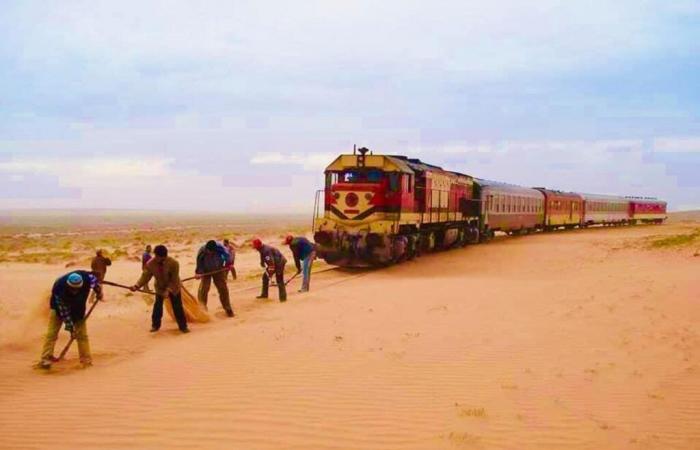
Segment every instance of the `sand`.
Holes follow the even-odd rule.
[[[192,333],[180,336],[174,323],[166,321],[161,332],[149,335],[149,308],[141,296],[110,289],[88,324],[95,366],[80,370],[75,350],[48,375],[29,368],[38,355],[44,324],[40,312],[17,312],[34,304],[54,278],[67,270],[62,266],[4,262],[0,271],[0,313],[4,324],[0,341],[0,448],[37,448],[444,449],[700,449],[700,322],[699,245],[651,246],[659,239],[685,233],[700,225],[685,221],[663,226],[579,230],[515,238],[500,238],[491,243],[425,256],[415,261],[377,271],[327,271],[314,277],[310,294],[297,294],[298,282],[292,282],[290,300],[282,305],[275,300],[256,301],[258,271],[254,252],[241,252],[239,281],[229,283],[238,318],[226,320],[212,288],[210,306],[215,318],[209,324],[192,325]],[[133,260],[117,260],[108,278],[127,283],[139,276]],[[183,253],[183,273],[193,270]]]

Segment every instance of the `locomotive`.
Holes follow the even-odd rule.
[[[597,225],[617,225],[641,223],[662,223],[666,217],[666,202],[649,198],[605,196],[564,192],[543,188],[529,188],[480,179],[400,155],[375,155],[364,147],[351,153],[338,156],[325,170],[325,188],[317,193],[313,227],[318,256],[330,264],[349,267],[386,265],[413,258],[421,253],[478,243],[492,238],[496,232],[515,234]]]

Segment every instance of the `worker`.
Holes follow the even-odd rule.
[[[152,248],[150,244],[147,244],[145,250],[141,257],[142,271],[144,270],[146,265],[152,258]],[[152,292],[151,288],[150,287],[150,280],[144,287],[144,291]]]
[[[163,303],[166,296],[170,298],[172,305],[174,314],[179,328],[182,333],[186,333],[190,332],[182,305],[180,288],[181,290],[181,285],[179,273],[179,262],[173,258],[168,256],[168,249],[163,245],[157,245],[154,249],[154,256],[146,265],[140,278],[135,285],[130,288],[133,293],[146,285],[151,278],[155,278],[155,284],[156,298],[152,313],[152,325],[151,332],[156,332],[160,329],[163,312]]]
[[[95,292],[98,301],[103,299],[100,281],[95,275],[90,272],[82,270],[77,270],[61,277],[56,280],[53,286],[50,299],[50,313],[47,333],[42,350],[40,361],[36,367],[47,370],[51,368],[52,363],[57,361],[53,354],[56,341],[62,324],[65,328],[77,342],[81,366],[86,367],[92,366],[92,362],[85,318],[87,300],[91,290]]]
[[[302,286],[299,292],[308,292],[310,287],[310,280],[312,264],[316,256],[315,245],[304,237],[296,237],[289,235],[285,239],[284,244],[288,245],[293,255],[295,264],[297,271],[297,275],[303,272],[303,277]]]
[[[237,275],[235,267],[235,259],[236,253],[234,245],[228,240],[230,239],[224,239],[223,242],[224,246],[226,247],[229,252],[229,253],[231,260],[231,266],[230,271],[233,280],[237,280]]]
[[[100,282],[104,281],[108,266],[111,266],[112,262],[110,259],[104,256],[104,250],[100,249],[96,251],[96,256],[92,258],[91,265],[91,269],[93,273],[98,279]]]
[[[221,304],[228,317],[234,317],[234,313],[230,303],[229,293],[226,281],[227,274],[230,269],[232,264],[230,255],[227,249],[224,245],[213,240],[211,240],[199,249],[196,260],[195,278],[200,280],[200,284],[198,294],[198,300],[206,309],[208,300],[208,295],[212,280],[218,292]]]
[[[261,239],[254,239],[252,243],[253,248],[257,250],[260,254],[260,264],[265,270],[262,277],[262,293],[256,298],[261,299],[268,298],[268,294],[270,278],[274,274],[279,292],[279,298],[280,302],[286,302],[286,287],[284,281],[284,268],[286,263],[286,259],[278,249],[262,243]]]

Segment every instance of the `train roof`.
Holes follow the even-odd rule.
[[[626,196],[625,199],[631,202],[637,203],[652,204],[667,204],[667,202],[663,200],[657,199],[659,198],[645,197],[640,197]]]
[[[405,156],[401,155],[387,155],[387,157],[392,158],[398,159],[404,161],[410,167],[415,171],[421,172],[430,171],[438,171],[464,177],[473,178],[472,176],[459,172],[446,170],[439,166],[434,165],[424,162],[419,159],[415,158],[409,158]]]
[[[610,195],[598,194],[594,194],[580,193],[581,197],[585,200],[615,201],[625,202],[629,202],[629,199],[623,196]]]
[[[544,194],[537,189],[520,186],[497,181],[474,178],[476,183],[483,187],[488,187],[497,188],[502,191],[513,193],[522,194],[526,194],[530,195],[535,194],[539,195],[541,199]]]
[[[547,196],[557,197],[574,198],[579,200],[583,197],[580,193],[564,191],[552,189],[541,187],[536,187],[532,188],[544,193]]]

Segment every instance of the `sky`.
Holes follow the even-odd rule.
[[[311,213],[315,191],[323,187],[322,169],[339,154],[351,152],[354,145],[368,147],[376,153],[402,154],[475,176],[525,185],[593,193],[654,196],[668,200],[670,209],[700,209],[700,0],[525,1],[507,0],[412,1],[408,0],[271,2],[265,1],[0,1],[0,208],[115,208],[246,213],[288,212]]]

